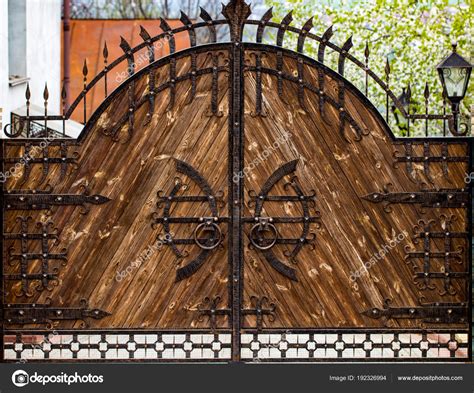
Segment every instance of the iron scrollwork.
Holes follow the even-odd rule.
[[[58,252],[54,253],[50,251],[50,242],[52,241],[57,245],[59,241],[58,231],[52,222],[38,222],[35,226],[41,230],[33,232],[29,229],[29,222],[33,220],[31,216],[25,217],[21,216],[16,219],[20,224],[20,231],[17,233],[8,233],[4,234],[4,238],[10,240],[20,240],[20,248],[19,253],[12,245],[9,249],[9,262],[10,266],[19,266],[19,271],[15,274],[4,274],[4,280],[14,282],[12,291],[15,296],[19,297],[23,296],[30,297],[34,295],[32,288],[40,292],[45,289],[50,291],[54,288],[50,284],[57,284],[59,270],[57,266],[51,266],[53,262],[60,261],[63,266],[67,264],[67,250],[63,249]],[[41,262],[41,270],[35,273],[30,272],[30,263],[37,260]],[[35,242],[40,242],[41,246],[40,250],[36,252],[30,252],[30,245]]]
[[[242,309],[242,315],[250,315],[255,316],[255,320],[256,326],[257,331],[261,330],[263,326],[264,318],[265,318],[270,322],[274,322],[276,317],[276,306],[272,301],[271,303],[267,296],[260,297],[254,296],[250,296],[250,307]]]
[[[27,142],[22,145],[24,154],[20,157],[10,158],[4,158],[3,161],[6,164],[11,164],[15,165],[20,164],[23,166],[23,171],[21,184],[25,184],[30,177],[31,172],[34,166],[41,165],[42,169],[41,177],[38,181],[38,185],[42,184],[47,178],[53,166],[59,166],[60,170],[60,175],[59,180],[61,181],[65,179],[69,167],[77,169],[80,156],[77,150],[70,153],[70,147],[78,145],[74,142],[60,142],[50,141],[48,145],[42,146]],[[51,154],[53,149],[57,154]]]
[[[400,163],[404,163],[410,179],[417,184],[421,183],[421,180],[415,177],[415,164],[422,165],[424,175],[430,183],[434,183],[431,174],[431,166],[435,163],[441,165],[444,176],[448,176],[449,163],[463,162],[468,163],[470,157],[466,156],[453,156],[449,154],[449,147],[448,143],[438,143],[441,147],[441,155],[432,155],[431,146],[436,144],[432,142],[422,142],[423,148],[423,155],[416,155],[414,149],[415,144],[417,143],[409,142],[402,143],[405,151],[401,156],[399,151],[395,151],[393,155],[395,161],[393,165],[397,169]]]
[[[157,207],[164,210],[162,214],[155,212],[153,215],[153,227],[157,224],[163,225],[165,235],[166,243],[173,251],[178,258],[182,259],[188,256],[188,253],[178,248],[178,245],[188,245],[195,244],[200,250],[199,255],[185,266],[177,270],[176,279],[177,282],[190,277],[200,269],[209,256],[211,252],[221,245],[224,237],[219,224],[226,219],[219,216],[218,209],[218,203],[222,198],[222,193],[215,194],[209,184],[199,172],[189,164],[179,160],[175,160],[177,172],[186,176],[192,180],[200,189],[205,194],[201,196],[196,196],[178,195],[179,191],[188,189],[179,177],[175,179],[175,185],[169,195],[164,195],[163,191],[158,192],[159,201]],[[210,217],[171,217],[171,208],[173,203],[182,203],[185,202],[199,202],[208,204],[211,215]],[[192,238],[175,238],[171,231],[171,224],[197,224],[193,232]]]
[[[244,220],[248,223],[253,223],[249,236],[251,246],[260,251],[271,266],[282,275],[294,281],[298,281],[296,274],[296,270],[279,260],[272,249],[279,244],[290,245],[294,245],[293,249],[284,253],[292,263],[296,263],[296,257],[305,244],[312,244],[315,239],[315,234],[310,231],[310,223],[317,223],[319,226],[320,214],[317,210],[313,217],[310,213],[310,208],[315,208],[315,200],[316,196],[314,191],[309,195],[304,194],[298,183],[297,177],[293,176],[290,181],[285,184],[284,190],[292,190],[292,195],[268,195],[271,191],[280,180],[296,171],[298,160],[294,160],[282,165],[267,180],[258,194],[253,191],[249,191],[249,195],[252,200],[251,205],[255,205],[254,217]],[[303,212],[303,217],[266,217],[262,216],[264,203],[272,201],[283,202],[300,202]],[[276,224],[285,224],[302,223],[303,227],[301,235],[297,238],[281,238],[277,229]]]
[[[425,221],[421,219],[413,230],[415,235],[413,241],[415,245],[422,243],[423,249],[413,249],[408,244],[405,248],[406,254],[405,259],[407,264],[411,265],[414,271],[414,282],[420,290],[436,289],[431,280],[442,280],[444,285],[438,293],[442,296],[447,294],[452,295],[456,295],[456,290],[452,283],[453,279],[467,280],[470,274],[466,271],[456,271],[451,268],[453,263],[460,265],[464,265],[464,259],[465,247],[459,246],[455,249],[453,243],[453,239],[464,239],[467,247],[468,232],[457,232],[452,230],[452,225],[456,216],[449,216],[442,215],[441,218],[440,230],[433,230],[434,220]],[[442,268],[438,271],[433,271],[433,260],[439,260],[443,262]],[[443,240],[444,245],[444,249],[433,249],[434,243],[437,239]]]
[[[212,299],[207,296],[202,303],[198,305],[198,312],[199,314],[198,321],[203,322],[206,316],[209,319],[211,328],[213,331],[217,329],[217,320],[219,317],[230,316],[231,312],[229,308],[219,308],[219,304],[221,303],[221,297],[217,296]]]

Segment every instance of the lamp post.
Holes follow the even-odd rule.
[[[472,69],[472,65],[464,58],[457,53],[457,44],[452,44],[453,52],[447,57],[436,67],[438,71],[445,95],[451,103],[453,116],[452,124],[449,125],[452,133],[457,136],[464,135],[467,133],[467,126],[465,132],[461,133],[459,130],[460,103],[465,96],[469,82]]]

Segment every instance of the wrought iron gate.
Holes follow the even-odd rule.
[[[84,91],[61,116],[47,113],[48,94],[45,90],[45,115],[20,117],[6,131],[12,139],[2,141],[2,173],[21,173],[9,177],[3,187],[3,213],[4,356],[6,360],[183,361],[378,361],[382,360],[465,361],[470,357],[470,294],[471,186],[463,181],[471,166],[471,150],[468,138],[395,138],[386,122],[366,97],[344,78],[345,63],[351,61],[379,86],[408,121],[441,121],[451,127],[450,115],[408,114],[389,88],[389,69],[385,83],[367,67],[368,53],[362,63],[350,54],[351,39],[340,47],[331,42],[332,29],[319,36],[312,34],[312,18],[300,29],[291,26],[291,12],[279,23],[272,22],[271,9],[259,20],[249,19],[252,10],[244,1],[234,0],[223,7],[224,19],[213,20],[203,9],[201,22],[193,23],[183,14],[183,26],[173,30],[162,20],[162,33],[154,37],[142,28],[143,43],[133,49],[122,39],[123,56],[109,65],[88,84],[84,66]],[[88,92],[103,82],[107,96],[107,76],[122,63],[128,64],[129,78],[105,100],[89,119],[84,109],[84,129],[78,140],[50,136],[48,122],[65,122],[86,100]],[[170,54],[161,60],[154,59],[154,43],[167,40]],[[188,33],[190,48],[176,53],[174,35]],[[323,64],[327,47],[338,55],[337,72]],[[303,54],[307,39],[318,43],[318,60]],[[283,48],[286,33],[296,34],[297,51]],[[135,58],[141,50],[148,54],[149,64],[137,71]],[[207,29],[212,43],[198,45],[196,30]],[[276,44],[263,44],[266,29],[276,30]],[[255,42],[243,41],[244,29],[255,27]],[[228,28],[228,41],[216,42],[219,28]]]

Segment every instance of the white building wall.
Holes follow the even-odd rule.
[[[43,91],[46,82],[48,84],[49,96],[48,111],[52,114],[59,114],[60,106],[61,72],[61,32],[62,28],[61,17],[62,0],[26,0],[26,63],[27,75],[30,79],[31,103],[43,107]],[[3,109],[3,125],[10,123],[10,115],[11,111],[24,105],[26,84],[21,84],[13,87],[9,86],[8,37],[8,0],[0,0],[0,105]]]

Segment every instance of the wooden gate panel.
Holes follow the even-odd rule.
[[[404,145],[396,144],[381,121],[351,86],[344,82],[346,111],[366,133],[358,142],[347,121],[343,136],[338,128],[339,112],[326,103],[325,118],[320,115],[317,95],[305,89],[304,104],[308,111],[302,108],[298,83],[285,82],[281,98],[276,94],[277,76],[264,75],[262,80],[264,109],[268,116],[251,116],[257,105],[258,91],[256,73],[250,73],[246,80],[246,166],[249,170],[247,189],[258,191],[265,180],[280,166],[295,159],[299,161],[296,174],[303,189],[316,191],[316,208],[321,214],[321,227],[312,226],[315,233],[314,250],[309,245],[302,248],[295,265],[280,253],[280,258],[297,271],[298,282],[292,281],[272,269],[259,251],[248,250],[246,256],[245,298],[267,296],[276,306],[274,322],[265,319],[264,327],[298,328],[319,327],[331,328],[365,326],[383,328],[385,321],[368,317],[363,313],[375,307],[383,309],[385,300],[390,298],[393,307],[419,307],[421,297],[424,303],[458,303],[467,301],[468,293],[468,269],[467,204],[453,208],[426,207],[421,204],[373,203],[369,195],[378,192],[420,193],[424,190],[455,189],[465,188],[464,179],[468,169],[466,144],[448,144],[440,142],[414,142],[412,157],[441,157],[445,154],[464,160],[447,164],[448,176],[443,172],[444,162],[413,164],[413,175],[408,172],[406,163],[396,163],[396,156],[403,155]],[[431,278],[427,289],[419,276],[414,282],[415,272],[423,272],[423,258],[406,258],[409,252],[420,250],[420,238],[414,243],[414,228],[421,220],[434,220],[433,231],[444,231],[452,216],[451,232],[465,233],[464,237],[452,239],[452,250],[458,253],[457,263],[450,263],[448,270],[461,277],[453,277],[445,289],[443,273],[446,268],[444,259],[430,259],[430,272],[438,272],[441,277]],[[401,233],[406,233],[403,240],[363,276],[353,281],[350,274],[358,271],[391,240]],[[297,203],[265,202],[265,215],[270,217],[302,215]],[[318,89],[318,67],[307,64],[304,69],[305,83]],[[293,225],[278,226],[281,238],[298,236],[302,227]],[[388,320],[389,326],[414,327],[419,325],[420,318]],[[340,79],[321,68],[325,75],[325,86],[336,86],[331,97],[336,100]],[[278,55],[266,53],[262,66],[275,70]],[[298,70],[297,61],[287,56],[284,63],[286,70]],[[445,239],[431,239],[433,249],[444,251]],[[283,183],[274,189],[274,195],[284,195]],[[247,214],[252,215],[251,198],[247,198]],[[245,327],[255,327],[255,321],[247,317]],[[265,150],[270,150],[267,160],[261,158]]]
[[[181,27],[171,30],[162,22],[163,33],[151,38],[142,30],[143,43],[132,48],[122,40],[123,55],[92,80],[64,115],[23,117],[9,129],[12,138],[2,142],[4,170],[19,166],[23,175],[10,177],[4,186],[3,233],[6,337],[6,359],[57,359],[203,361],[256,360],[287,361],[423,359],[464,360],[469,356],[471,201],[471,186],[464,183],[471,163],[470,142],[462,138],[395,138],[384,119],[364,95],[344,78],[345,61],[362,69],[409,121],[442,120],[452,133],[452,116],[424,114],[412,117],[382,80],[350,54],[350,39],[341,48],[330,42],[331,29],[321,37],[311,33],[311,19],[301,30],[290,26],[291,14],[280,23],[271,22],[271,10],[260,20],[248,19],[251,9],[243,0],[233,0],[223,7],[224,19],[214,20],[203,10],[203,22],[192,23],[183,13]],[[140,71],[129,67],[130,76],[89,118],[84,110],[85,126],[79,140],[40,138],[38,122],[57,121],[67,119],[86,102],[92,88],[115,71],[134,64],[143,51],[154,52],[154,43],[166,40],[171,55],[155,61],[154,56]],[[32,355],[31,346],[49,337],[51,327],[56,331],[51,350],[43,348]],[[282,48],[286,31],[299,35],[296,51]],[[306,38],[319,46],[317,61],[304,55]],[[328,46],[337,58],[337,71],[322,64]],[[242,39],[243,29],[249,25],[257,26],[255,44]],[[182,34],[192,47],[176,53],[174,36]],[[277,29],[275,45],[261,44],[266,29]],[[197,45],[197,29],[210,35],[211,44]],[[229,33],[230,42],[217,43],[218,25]],[[39,153],[25,163],[22,159],[40,146]],[[19,138],[25,127],[27,138]]]
[[[227,143],[227,116],[213,116],[207,92],[212,89],[212,75],[204,75],[198,79],[196,98],[189,103],[190,83],[181,83],[177,85],[175,106],[168,110],[170,95],[167,89],[156,96],[152,120],[147,122],[148,106],[144,105],[135,112],[134,129],[129,135],[128,123],[121,114],[127,114],[129,90],[124,89],[113,97],[80,145],[74,147],[78,155],[75,170],[68,170],[68,177],[59,182],[59,168],[53,168],[40,185],[42,165],[34,165],[25,183],[14,179],[7,184],[10,189],[36,189],[50,183],[54,194],[81,193],[81,185],[86,184],[89,192],[111,199],[107,203],[92,207],[85,216],[78,207],[56,207],[48,218],[61,230],[58,249],[67,248],[68,265],[60,268],[60,282],[52,291],[33,292],[33,301],[41,303],[48,297],[59,300],[59,304],[78,304],[82,298],[89,299],[89,304],[103,310],[110,310],[112,315],[96,322],[95,326],[129,328],[146,327],[177,328],[207,326],[208,320],[198,321],[197,305],[206,297],[221,297],[223,303],[227,303],[227,285],[228,267],[226,250],[218,249],[205,263],[206,268],[197,272],[191,285],[187,281],[175,283],[178,260],[166,245],[156,251],[122,279],[117,280],[117,273],[126,272],[148,248],[156,243],[160,228],[152,229],[152,214],[158,211],[158,190],[168,194],[175,184],[176,172],[175,159],[183,160],[198,170],[212,186],[214,192],[227,190],[227,155],[221,153]],[[178,208],[173,206],[172,215],[198,217],[211,215],[203,204],[185,203]],[[219,77],[220,90],[217,103],[222,114],[227,113],[227,75],[222,73]],[[149,82],[149,75],[145,74],[135,80],[134,101],[139,101]],[[156,86],[162,85],[168,79],[169,67],[167,63],[156,71]],[[200,70],[214,66],[212,57],[205,52],[196,59]],[[192,237],[192,231],[182,225],[176,225],[171,228],[176,237]],[[189,71],[190,59],[186,57],[177,62],[177,77]],[[188,177],[182,176],[183,183],[189,183],[188,195],[200,195],[201,191]],[[124,124],[115,138],[107,135],[115,126],[116,118]],[[18,211],[7,212],[6,222],[14,224]],[[22,215],[31,215],[34,221],[42,220],[42,215],[26,210]],[[25,151],[7,150],[8,157],[20,157]],[[219,208],[222,216],[226,210],[226,201],[224,197]],[[64,328],[75,326],[72,322],[63,321],[59,327]],[[189,258],[194,258],[197,250],[187,247],[190,253]],[[219,325],[226,326],[226,318],[220,318]],[[15,295],[9,294],[10,301],[16,301]],[[14,228],[7,224],[7,230],[14,232]],[[19,266],[11,266],[12,273]]]

